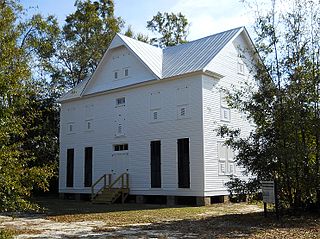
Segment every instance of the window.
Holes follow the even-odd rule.
[[[185,116],[186,114],[186,108],[184,107],[183,106],[180,110],[180,116]]]
[[[155,122],[160,121],[160,115],[161,117],[160,113],[160,109],[155,109],[157,110],[152,110],[150,111],[151,115],[150,116],[150,120],[151,122]]]
[[[230,121],[231,118],[230,113],[230,109],[223,107],[221,107],[221,120],[224,121]]]
[[[114,71],[114,79],[118,79],[118,71]]]
[[[159,112],[155,111],[153,113],[153,119],[156,120],[158,119],[158,113]]]
[[[184,119],[189,117],[188,112],[188,107],[190,106],[186,105],[180,105],[182,106],[177,106],[177,119]]]
[[[90,120],[86,120],[85,124],[86,126],[85,125],[86,129],[87,130],[92,130],[93,128],[93,121],[91,118]]]
[[[113,145],[113,150],[116,151],[124,151],[128,150],[128,144],[115,144],[117,145]]]
[[[122,98],[117,98],[116,101],[116,106],[121,106],[125,105],[125,97],[120,97]]]
[[[228,105],[227,100],[226,101],[227,95],[225,94],[226,93],[222,91],[221,93],[220,91],[220,119],[223,121],[228,121],[228,123],[231,119],[231,112]]]
[[[129,74],[129,70],[130,69],[126,68],[124,70],[124,75],[126,78]]]
[[[222,175],[229,175],[234,174],[236,173],[234,161],[234,153],[230,147],[225,146],[223,142],[218,142],[218,150],[219,174]]]
[[[75,123],[71,122],[67,124],[67,133],[69,134],[74,133],[75,129],[74,124]]]
[[[242,62],[238,62],[238,73],[241,74],[245,74],[245,70],[244,63]]]

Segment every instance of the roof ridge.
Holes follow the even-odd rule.
[[[164,50],[170,49],[182,46],[186,46],[185,45],[193,43],[199,41],[204,40],[204,39],[213,37],[218,35],[223,34],[227,32],[229,32],[242,29],[242,28],[246,28],[243,26],[239,27],[238,27],[231,29],[220,32],[210,35],[196,39],[185,43],[180,44],[173,46],[169,46],[163,49]]]

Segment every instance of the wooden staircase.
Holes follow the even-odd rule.
[[[111,174],[106,174],[101,177],[92,185],[91,190],[91,199],[92,203],[109,204],[110,204],[114,203],[117,199],[121,197],[121,202],[124,203],[124,202],[127,197],[129,193],[129,177],[128,173],[123,173],[117,178],[112,182],[111,179]],[[96,187],[100,187],[101,188],[97,189],[96,188]],[[108,179],[108,185],[107,182],[107,177]]]

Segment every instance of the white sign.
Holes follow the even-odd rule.
[[[263,202],[266,203],[275,203],[274,181],[261,181],[263,198]]]

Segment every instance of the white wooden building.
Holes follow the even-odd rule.
[[[251,78],[247,62],[243,62],[242,49],[253,48],[252,43],[245,28],[241,27],[176,46],[161,49],[119,34],[116,35],[91,78],[81,83],[61,98],[59,192],[63,194],[91,194],[91,185],[104,175],[111,175],[111,181],[126,172],[129,176],[129,195],[137,195],[137,201],[148,195],[166,196],[169,204],[177,196],[191,196],[197,199],[198,204],[208,204],[213,196],[228,195],[225,185],[231,174],[241,176],[241,171],[233,161],[233,152],[223,145],[223,139],[219,138],[214,130],[223,124],[242,129],[243,134],[248,134],[252,127],[241,114],[229,108],[220,89],[226,87],[236,86]]]

